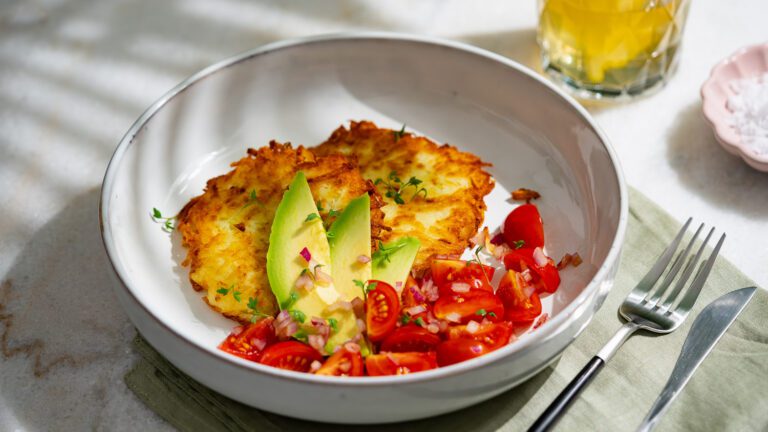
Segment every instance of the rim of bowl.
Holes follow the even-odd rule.
[[[731,127],[725,123],[723,117],[719,116],[713,111],[714,101],[709,95],[714,89],[720,80],[720,76],[725,68],[733,63],[738,64],[741,58],[754,51],[764,51],[768,60],[768,42],[746,46],[741,48],[716,64],[712,69],[708,78],[701,86],[700,93],[702,100],[702,111],[706,120],[714,130],[717,140],[730,152],[735,152],[750,165],[759,164],[767,164],[764,169],[768,169],[768,154],[760,156],[756,154],[742,143],[737,133],[730,134],[723,132],[723,128]],[[768,65],[766,65],[764,73],[768,73]],[[731,82],[729,81],[723,80],[723,82]]]
[[[430,381],[466,372],[494,362],[499,359],[517,353],[546,338],[555,330],[568,321],[572,313],[586,301],[598,287],[619,257],[626,231],[628,216],[628,193],[622,169],[617,156],[606,135],[594,121],[588,111],[570,96],[533,71],[508,58],[465,43],[428,36],[388,32],[363,31],[338,33],[287,39],[267,44],[214,63],[185,79],[149,106],[132,125],[120,141],[107,167],[101,190],[99,208],[99,221],[102,238],[110,263],[124,290],[156,323],[179,339],[203,354],[255,373],[262,373],[277,378],[310,384],[344,386],[379,386]],[[544,323],[537,331],[534,337],[526,338],[479,357],[449,366],[407,375],[372,377],[327,377],[278,369],[242,359],[203,345],[182,335],[144,305],[134,293],[127,276],[117,257],[111,228],[108,224],[113,183],[121,161],[137,134],[154,115],[174,97],[198,81],[218,71],[251,58],[302,45],[354,40],[376,40],[402,42],[442,46],[492,60],[532,79],[560,97],[578,113],[599,138],[613,165],[619,190],[620,210],[617,230],[606,257],[593,277],[577,297],[553,318]]]

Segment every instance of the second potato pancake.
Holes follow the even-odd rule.
[[[300,170],[305,173],[322,218],[327,221],[331,210],[340,211],[353,199],[365,193],[371,194],[371,232],[375,238],[380,231],[383,214],[379,207],[383,204],[370,181],[363,179],[356,165],[342,155],[318,157],[310,151],[302,147],[297,148],[272,142],[269,147],[248,150],[248,156],[232,164],[234,168],[230,173],[208,180],[204,194],[192,199],[178,215],[178,228],[189,251],[184,264],[190,266],[190,281],[195,289],[206,291],[205,301],[214,309],[226,316],[241,322],[246,322],[263,314],[274,316],[279,310],[267,278],[266,261],[270,232],[275,211],[295,173]]]
[[[417,237],[422,243],[413,266],[414,271],[421,274],[429,265],[429,258],[438,255],[453,255],[462,253],[478,230],[484,218],[485,205],[484,198],[494,187],[493,178],[482,168],[489,165],[474,155],[460,151],[449,145],[438,145],[429,139],[378,127],[372,121],[351,122],[350,128],[340,127],[321,145],[311,150],[318,155],[331,155],[337,153],[356,157],[362,174],[366,179],[377,182],[376,187],[386,204],[382,209],[384,213],[384,225],[390,229],[381,231],[380,238],[385,242],[405,236]],[[418,184],[402,187],[412,178],[422,181]]]

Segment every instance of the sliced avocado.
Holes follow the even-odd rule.
[[[366,282],[372,278],[371,262],[360,262],[359,257],[363,256],[371,258],[370,201],[369,195],[365,194],[352,200],[335,221],[329,230],[328,235],[331,253],[332,275],[337,290],[345,301],[351,301],[356,297],[364,298],[364,294],[355,281]]]
[[[336,288],[340,295],[342,300],[351,302],[356,297],[365,300],[365,294],[355,282],[367,282],[372,277],[371,262],[363,262],[359,261],[359,256],[371,257],[370,204],[370,197],[365,194],[352,200],[333,223],[328,232],[328,236],[331,253],[332,277]],[[339,322],[339,335],[348,334],[354,330],[344,328],[350,324],[346,322]],[[361,340],[361,353],[365,356],[370,353],[369,346]],[[351,322],[355,327],[357,322]],[[329,341],[334,338],[333,333]],[[337,343],[346,342],[341,340]]]
[[[353,338],[359,334],[354,313],[350,310],[340,309],[330,312],[326,309],[343,298],[333,283],[315,283],[313,289],[307,291],[296,288],[296,282],[303,273],[314,274],[318,266],[325,273],[333,275],[333,271],[330,248],[325,229],[319,216],[313,217],[318,211],[305,176],[302,172],[298,172],[289,186],[277,208],[271,230],[269,247],[267,255],[267,273],[271,288],[278,301],[281,310],[289,310],[295,319],[308,325],[312,317],[319,317],[333,323],[337,330],[332,331],[326,347],[330,354],[336,346]],[[313,268],[309,268],[306,259],[300,254],[305,247],[311,255]]]
[[[373,279],[380,280],[389,284],[395,287],[398,281],[404,284],[409,274],[415,258],[420,247],[420,242],[417,238],[411,237],[403,237],[386,244],[381,244],[378,250],[373,254],[372,261],[372,273]]]

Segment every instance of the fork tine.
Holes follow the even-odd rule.
[[[667,274],[658,288],[651,293],[649,295],[647,302],[651,307],[656,304],[666,291],[685,263],[688,256],[704,226],[703,222],[698,228],[686,247],[675,259]]]
[[[715,230],[714,227],[712,227],[700,246],[695,256],[691,257],[687,265],[680,278],[676,284],[674,289],[667,296],[661,304],[661,309],[668,309],[674,302],[693,272],[702,255],[704,250]]]
[[[703,263],[694,280],[686,293],[680,302],[675,308],[674,313],[682,315],[684,318],[688,314],[695,303],[707,279],[716,259],[720,249],[727,235],[722,234],[717,244],[707,261]]]
[[[689,218],[680,230],[674,239],[657,260],[649,271],[629,294],[633,297],[638,296],[637,300],[641,301],[652,288],[668,265],[678,247],[681,240],[693,218]]]

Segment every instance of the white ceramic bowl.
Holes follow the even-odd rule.
[[[569,97],[531,71],[503,57],[463,44],[405,35],[366,33],[328,36],[275,43],[215,64],[187,79],[150,107],[136,122],[121,141],[105,174],[100,211],[104,243],[119,280],[116,290],[119,300],[142,335],[173,364],[210,388],[249,405],[293,417],[330,422],[359,423],[392,422],[438,415],[480,402],[511,388],[541,370],[560,354],[585,327],[612,287],[627,220],[627,193],[614,152],[587,112]],[[228,164],[244,155],[247,147],[258,147],[273,139],[312,146],[323,141],[333,129],[351,119],[369,119],[389,128],[407,124],[409,129],[473,152],[492,163],[497,186],[488,199],[487,225],[497,227],[511,207],[506,191],[525,186],[540,191],[544,197],[538,202],[545,224],[548,251],[556,258],[567,252],[580,252],[585,264],[565,271],[561,288],[544,302],[550,321],[510,345],[475,360],[408,376],[344,378],[324,377],[279,370],[236,358],[215,349],[234,324],[211,312],[189,285],[186,269],[178,265],[185,253],[176,234],[169,237],[148,216],[152,206],[174,214],[192,197],[201,193],[206,179],[228,171]]]

